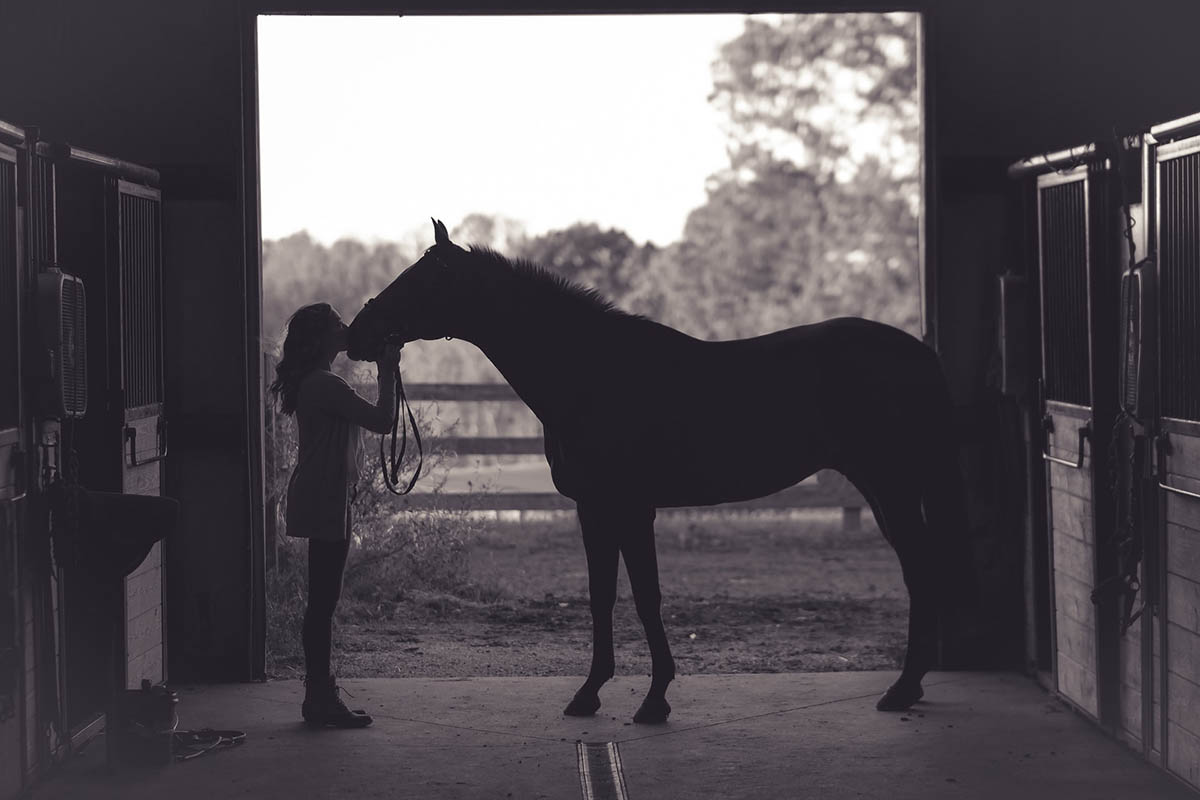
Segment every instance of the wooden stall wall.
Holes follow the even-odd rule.
[[[1158,421],[1156,433],[1156,486],[1161,524],[1156,531],[1161,575],[1154,661],[1160,689],[1156,727],[1158,753],[1165,754],[1166,768],[1200,789],[1200,679],[1195,666],[1200,663],[1200,343],[1200,197],[1200,115],[1152,128],[1150,137],[1154,212],[1152,226],[1158,275]]]
[[[1047,448],[1050,455],[1073,463],[1069,465],[1052,463],[1047,467],[1049,488],[1048,497],[1053,576],[1055,664],[1058,690],[1093,717],[1099,717],[1098,675],[1098,645],[1096,613],[1090,597],[1095,585],[1094,574],[1096,554],[1090,473],[1095,465],[1084,440],[1077,437],[1077,429],[1089,421],[1090,411],[1062,405],[1050,405],[1047,412],[1055,428],[1049,434]]]
[[[1167,699],[1166,732],[1168,768],[1195,786],[1200,787],[1200,676],[1196,673],[1200,660],[1200,500],[1166,491],[1165,496],[1166,548],[1166,661],[1165,692]],[[1169,438],[1171,449],[1164,459],[1164,483],[1194,493],[1200,493],[1200,424],[1187,434],[1177,432]]]
[[[1143,676],[1144,642],[1144,623],[1135,623],[1119,639],[1119,657],[1118,690],[1119,714],[1116,729],[1118,736],[1134,750],[1145,751],[1144,734],[1150,723],[1146,715],[1144,692],[1149,686]]]
[[[1043,416],[1045,491],[1045,515],[1049,554],[1049,576],[1029,572],[1030,579],[1050,582],[1053,685],[1063,697],[1136,749],[1142,749],[1150,713],[1144,677],[1148,655],[1143,645],[1146,621],[1123,630],[1127,606],[1120,568],[1139,506],[1134,499],[1141,476],[1133,473],[1134,456],[1144,451],[1144,439],[1134,439],[1139,430],[1121,411],[1124,370],[1120,353],[1122,317],[1119,297],[1123,271],[1146,254],[1140,136],[1125,136],[1026,159],[1010,166],[1009,174],[1022,179],[1036,173],[1035,236],[1041,335],[1039,398]],[[1047,613],[1032,591],[1030,615]]]
[[[1104,301],[1112,294],[1105,287],[1115,279],[1109,267],[1107,210],[1110,175],[1106,164],[1094,158],[1088,163],[1050,164],[1036,179],[1036,231],[1042,342],[1040,391],[1045,434],[1046,516],[1049,531],[1053,613],[1054,675],[1056,690],[1097,721],[1105,715],[1101,671],[1103,630],[1091,595],[1099,583],[1100,547],[1106,520],[1107,442],[1111,419],[1105,397],[1111,373],[1104,362],[1114,354],[1106,347]]]
[[[162,260],[161,253],[161,195],[158,189],[108,178],[117,217],[115,230],[109,230],[109,246],[120,276],[121,393],[123,408],[121,491],[128,494],[162,495],[161,466],[167,454],[166,418],[163,401],[164,376],[161,307]],[[137,688],[144,679],[155,685],[167,679],[165,658],[163,541],[156,542],[145,559],[125,580],[125,683],[128,688]]]

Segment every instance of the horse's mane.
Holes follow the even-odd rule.
[[[606,315],[633,318],[641,318],[617,308],[612,302],[593,288],[583,285],[529,260],[523,259],[510,259],[489,247],[472,245],[469,253],[489,263],[487,268],[504,270],[527,291],[535,295],[553,299],[559,302],[565,301],[574,311],[581,308],[599,312]]]

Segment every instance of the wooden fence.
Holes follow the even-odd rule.
[[[718,510],[783,510],[809,508],[841,508],[845,529],[857,529],[860,525],[864,498],[843,476],[831,469],[818,472],[815,481],[807,481],[763,498],[712,507]],[[517,492],[442,493],[414,493],[397,499],[398,508],[403,510],[448,509],[493,510],[574,510],[575,502],[555,492]],[[544,455],[543,440],[540,436],[518,437],[440,437],[432,439],[428,444],[430,452],[443,452],[461,455]],[[406,394],[410,401],[501,402],[521,402],[508,384],[447,384],[427,383],[407,385]]]

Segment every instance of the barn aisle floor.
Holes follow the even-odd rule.
[[[579,678],[366,679],[345,681],[350,707],[367,709],[376,719],[372,728],[354,731],[309,731],[299,721],[299,682],[179,687],[181,728],[231,728],[247,732],[245,744],[165,767],[105,767],[103,736],[33,792],[35,798],[390,798],[628,798],[638,800],[681,798],[957,798],[1052,799],[1195,798],[1192,792],[1092,726],[1024,676],[1000,673],[933,673],[925,679],[926,699],[905,714],[876,713],[873,702],[894,672],[683,676],[668,693],[675,710],[666,726],[640,726],[629,723],[649,681],[644,677],[618,676],[602,692],[603,706],[596,717],[580,721],[559,713],[579,683]],[[619,765],[625,783],[614,777],[613,764]]]

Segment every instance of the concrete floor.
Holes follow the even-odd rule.
[[[894,673],[848,673],[684,676],[668,692],[675,710],[667,726],[640,726],[629,723],[649,680],[619,676],[603,690],[600,714],[588,721],[564,717],[561,710],[581,680],[576,678],[369,679],[342,682],[355,696],[346,702],[375,716],[372,728],[350,731],[310,731],[299,722],[299,682],[180,687],[180,728],[231,728],[247,732],[244,745],[168,766],[105,769],[102,737],[33,792],[34,798],[155,798],[555,798],[582,798],[576,743],[617,742],[628,797],[637,800],[688,798],[824,798],[1072,800],[1196,798],[1192,792],[1089,724],[1026,678],[1008,673],[934,673],[925,680],[926,699],[906,714],[879,714],[872,706]],[[598,798],[619,796],[606,791],[594,774]]]

